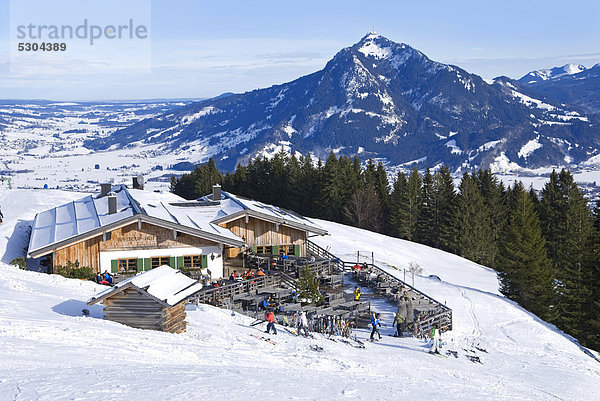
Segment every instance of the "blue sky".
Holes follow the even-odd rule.
[[[148,16],[151,34],[147,41],[133,44],[132,51],[99,46],[78,49],[87,52],[88,58],[62,54],[20,54],[15,51],[17,43],[11,21],[15,24],[16,16],[11,17],[11,1],[0,0],[0,98],[39,98],[67,100],[167,98],[197,98],[214,96],[224,92],[241,92],[288,81],[322,68],[337,51],[356,42],[373,27],[376,31],[394,41],[408,43],[435,60],[456,65],[487,78],[503,75],[518,78],[533,69],[546,68],[573,62],[590,66],[600,61],[600,1],[554,1],[530,0],[493,2],[479,1],[309,1],[296,2],[274,1],[227,1],[175,0],[167,1],[121,0],[118,7],[110,7],[108,2],[97,2],[106,8],[100,12],[92,2],[61,0],[12,0],[20,4],[29,3],[25,9],[34,22],[48,24],[70,21],[77,24],[85,17],[117,21]],[[52,5],[55,15],[43,9],[48,4]],[[82,3],[91,8],[82,12]]]

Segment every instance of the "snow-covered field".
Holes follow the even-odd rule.
[[[452,255],[420,245],[324,221],[319,221],[332,235],[315,241],[344,259],[355,260],[357,249],[370,258],[372,251],[377,264],[402,277],[402,270],[411,261],[420,264],[424,271],[415,281],[415,286],[454,309],[454,330],[444,336],[445,348],[458,351],[459,359],[427,355],[424,342],[411,338],[390,338],[393,308],[381,300],[372,305],[383,317],[382,342],[367,343],[364,350],[320,337],[315,340],[297,338],[282,330],[272,338],[274,345],[257,338],[260,328],[248,327],[252,319],[208,306],[188,307],[188,331],[179,335],[135,329],[101,319],[101,306],[91,307],[91,317],[80,316],[85,300],[103,288],[93,283],[16,269],[5,262],[21,254],[26,243],[25,226],[35,213],[57,203],[77,198],[82,194],[57,191],[14,190],[0,192],[0,204],[7,220],[0,227],[0,400],[107,400],[236,399],[474,400],[600,400],[600,363],[584,353],[576,343],[498,294],[494,271]],[[464,350],[476,347],[487,351],[475,351],[484,364],[473,363],[464,357]],[[324,347],[323,353],[310,350],[311,343]],[[362,339],[369,337],[366,331],[355,332]],[[441,281],[427,277],[432,274],[440,277]]]
[[[79,103],[59,104],[46,102],[14,104],[10,102],[5,104],[0,101],[0,176],[11,177],[13,187],[26,188],[42,188],[46,185],[51,188],[74,190],[88,190],[96,187],[98,182],[131,183],[131,177],[142,174],[148,179],[181,172],[168,170],[170,166],[179,162],[191,160],[190,152],[166,150],[161,145],[135,143],[129,148],[94,152],[84,146],[84,140],[108,135],[119,129],[188,103],[176,101],[127,103]],[[149,188],[168,188],[169,180],[162,182],[150,182]]]

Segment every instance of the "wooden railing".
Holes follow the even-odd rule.
[[[279,273],[275,273],[264,276],[232,283],[219,287],[211,287],[205,288],[195,293],[188,297],[188,302],[199,303],[210,303],[217,298],[220,298],[221,300],[230,299],[237,295],[246,294],[270,286],[279,286],[283,284],[288,285],[292,278],[286,275]]]
[[[430,309],[420,320],[414,323],[421,326],[417,331],[422,333],[426,333],[430,329],[432,325],[436,325],[442,331],[452,330],[452,309],[440,302],[420,291],[376,265],[371,263],[367,263],[368,267],[372,268],[375,273],[384,275],[386,280],[397,283],[399,288],[401,286],[407,290],[422,298],[426,299],[434,304],[434,308]],[[332,253],[307,239],[307,249],[308,253],[316,257],[329,258],[332,264],[341,270],[350,270],[356,263],[343,261]],[[434,311],[432,315],[430,311]]]

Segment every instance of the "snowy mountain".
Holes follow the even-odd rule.
[[[588,69],[579,65],[569,64],[563,67],[558,67],[551,70],[540,70],[543,71],[555,71],[549,79],[532,79],[530,73],[519,80],[519,82],[541,96],[545,97],[551,101],[575,106],[581,109],[585,113],[600,113],[600,63]]]
[[[420,162],[420,166],[446,163],[455,169],[494,166],[500,170],[504,164],[526,167],[532,167],[578,163],[598,153],[600,146],[597,129],[590,117],[577,110],[543,98],[516,81],[500,78],[489,84],[481,78],[458,67],[437,62],[407,44],[397,43],[371,32],[355,44],[338,52],[324,69],[291,82],[245,93],[195,103],[119,130],[108,136],[87,141],[86,146],[98,150],[158,144],[164,153],[185,151],[192,153],[198,163],[213,155],[223,168],[230,169],[258,154],[268,156],[283,149],[289,152],[311,153],[324,158],[331,151],[344,155],[360,154],[362,158],[372,157],[384,160],[389,166],[408,165]],[[527,153],[521,151],[531,140],[541,145]]]
[[[561,67],[556,67],[549,69],[543,69],[529,72],[518,81],[525,84],[530,84],[542,81],[553,80],[562,77],[566,75],[570,75],[577,74],[586,70],[586,67],[580,64],[575,64],[571,63],[565,65]]]
[[[394,307],[376,298],[371,307],[382,314],[382,340],[360,349],[319,336],[314,340],[295,337],[281,329],[271,344],[255,337],[262,328],[250,327],[251,319],[240,314],[207,306],[189,306],[187,312],[188,330],[181,335],[136,329],[102,319],[101,306],[92,306],[89,318],[81,315],[86,300],[105,288],[91,282],[20,270],[6,264],[7,260],[21,254],[27,242],[26,226],[36,213],[53,205],[80,197],[81,193],[33,190],[0,191],[0,203],[7,218],[0,228],[0,400],[27,399],[145,400],[152,399],[193,399],[204,393],[212,400],[313,399],[506,400],[573,400],[590,401],[600,399],[600,365],[597,354],[582,349],[575,341],[498,294],[498,282],[492,270],[439,250],[363,230],[323,221],[318,221],[332,234],[317,241],[344,259],[354,259],[357,249],[370,258],[373,251],[376,263],[396,275],[411,261],[419,263],[424,272],[415,278],[415,285],[453,309],[454,330],[443,335],[444,350],[456,350],[458,358],[426,354],[427,344],[414,338],[391,338]],[[361,340],[368,338],[368,330],[360,329],[354,332]],[[468,354],[479,355],[482,364],[470,362]],[[312,351],[309,345],[320,345],[324,352]]]

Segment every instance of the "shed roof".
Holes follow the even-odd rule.
[[[196,292],[202,289],[202,284],[186,276],[180,271],[174,269],[166,265],[138,274],[115,285],[97,294],[86,302],[91,305],[110,297],[126,288],[132,287],[143,293],[147,294],[163,305],[171,307],[177,304]]]

